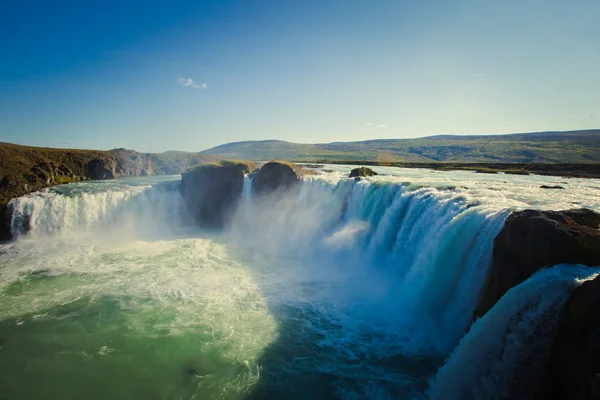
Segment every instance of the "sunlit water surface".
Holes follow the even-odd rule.
[[[600,181],[594,180],[483,174],[388,168],[373,168],[384,175],[363,180],[345,179],[349,166],[325,166],[334,171],[306,177],[298,192],[263,201],[252,197],[250,179],[246,177],[242,203],[226,230],[202,231],[192,225],[177,190],[178,177],[145,178],[70,184],[29,195],[12,202],[13,230],[19,240],[0,246],[0,399],[241,399],[245,398],[330,399],[426,398],[441,391],[435,383],[436,373],[457,346],[471,322],[471,313],[481,292],[489,266],[492,242],[509,210],[522,208],[557,209],[584,207],[600,210]],[[450,365],[439,376],[440,383],[453,379]],[[564,190],[540,190],[541,184],[562,185]]]

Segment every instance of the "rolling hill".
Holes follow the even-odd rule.
[[[600,163],[600,129],[574,131],[524,133],[501,135],[471,136],[440,135],[414,139],[385,139],[354,142],[339,142],[320,144],[301,144],[274,140],[237,142],[220,145],[200,153],[238,159],[257,160],[283,159],[290,161],[324,162],[331,161],[357,161],[422,163],[435,162],[488,163]]]

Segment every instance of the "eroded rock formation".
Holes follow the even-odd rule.
[[[592,266],[600,265],[600,214],[586,209],[576,209],[561,211],[547,211],[527,210],[512,213],[506,220],[503,228],[494,241],[492,266],[483,296],[474,313],[475,318],[481,317],[511,288],[524,281],[540,269],[562,263],[574,263]]]
[[[286,163],[276,161],[272,161],[262,166],[255,175],[252,182],[252,186],[254,193],[261,195],[267,194],[279,189],[285,189],[293,187],[299,180],[299,177],[295,170],[293,165]]]
[[[362,167],[358,168],[352,169],[349,175],[350,178],[365,177],[378,175],[376,172],[369,168],[365,167]]]
[[[187,208],[198,224],[205,227],[219,228],[223,226],[238,203],[243,189],[244,174],[251,172],[252,164],[241,162],[225,161],[218,164],[209,164],[198,166],[183,174],[179,189],[184,199]]]

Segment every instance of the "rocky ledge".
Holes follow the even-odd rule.
[[[0,142],[0,240],[10,240],[10,218],[8,214],[7,205],[11,199],[52,186],[77,181],[153,175],[178,174],[195,165],[213,161],[217,158],[210,155],[180,152],[168,152],[159,154],[139,153],[131,150],[117,149],[108,151],[42,148],[22,146]]]
[[[492,267],[482,299],[474,312],[475,319],[484,316],[508,290],[524,281],[540,269],[564,263],[600,266],[600,214],[586,209],[556,211],[545,211],[527,210],[513,213],[506,219],[504,227],[494,240]],[[600,400],[600,277],[583,283],[572,292],[563,310],[554,332],[555,338],[548,359],[545,376],[532,384],[536,387],[537,399],[553,399]]]
[[[540,269],[564,263],[582,264],[592,266],[600,266],[600,214],[586,209],[560,211],[547,211],[527,210],[512,213],[506,220],[503,228],[494,240],[492,264],[486,287],[481,300],[474,313],[475,319],[483,316],[508,290],[524,281]]]

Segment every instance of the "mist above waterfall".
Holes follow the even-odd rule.
[[[228,235],[234,243],[233,247],[263,258],[267,254],[285,260],[301,260],[311,266],[279,273],[286,275],[307,274],[306,279],[318,279],[323,276],[335,276],[340,289],[331,289],[327,294],[339,302],[351,295],[373,293],[376,304],[369,312],[371,316],[381,314],[390,331],[411,330],[413,336],[403,345],[407,351],[435,350],[443,354],[453,348],[468,324],[489,267],[492,241],[500,229],[507,211],[490,213],[469,203],[456,191],[426,188],[415,190],[393,183],[373,183],[366,181],[343,180],[333,184],[317,179],[305,179],[300,187],[261,198],[245,199],[232,219]],[[245,184],[251,186],[251,179],[247,178]],[[281,269],[294,268],[281,265]],[[442,338],[438,331],[446,332]]]
[[[318,398],[424,398],[433,382],[433,393],[453,393],[444,384],[461,381],[456,393],[464,393],[463,387],[477,386],[468,375],[458,380],[454,375],[476,356],[468,350],[485,336],[498,337],[508,322],[500,317],[481,319],[461,342],[461,337],[468,330],[489,269],[492,243],[510,210],[527,206],[563,208],[575,199],[568,189],[552,197],[542,197],[537,177],[486,177],[462,172],[446,174],[404,170],[402,176],[382,176],[359,181],[342,178],[343,167],[332,167],[335,172],[306,177],[294,188],[261,196],[253,193],[251,176],[246,176],[239,204],[222,230],[205,230],[195,227],[177,190],[177,177],[81,183],[53,188],[15,199],[10,205],[17,242],[0,246],[1,272],[0,333],[9,339],[22,334],[5,360],[19,361],[16,352],[38,347],[40,359],[60,353],[57,369],[81,368],[81,384],[94,385],[87,375],[93,372],[118,381],[117,371],[133,378],[119,384],[134,397],[140,397],[136,384],[154,389],[164,398],[240,398],[294,390],[300,396],[309,392]],[[89,331],[87,339],[68,344],[55,342],[51,332],[103,325],[107,310],[120,310],[104,329]],[[562,298],[545,296],[546,279],[538,279],[520,289],[519,299],[536,298],[539,304],[558,305]],[[488,354],[505,353],[502,374],[511,370],[513,347],[496,348],[488,341],[479,346]],[[510,333],[518,344],[536,329],[533,314]],[[576,201],[594,207],[597,201],[591,180]],[[580,276],[560,274],[560,278],[548,282],[564,282],[563,298]],[[508,319],[528,307],[502,305],[497,307]],[[69,396],[68,375],[54,378],[66,387],[51,389],[56,395]],[[21,375],[8,393],[18,393],[25,378],[38,383],[37,375]],[[9,375],[22,370],[0,360],[0,373]],[[483,357],[477,369],[494,372],[497,368]],[[114,396],[110,386],[98,391],[97,398]],[[140,357],[153,373],[137,372]],[[48,330],[48,337],[35,336],[36,329]],[[38,395],[33,384],[26,394]],[[41,366],[36,371],[45,376],[49,373]],[[557,178],[540,178],[553,184]],[[91,361],[80,365],[77,357]]]

